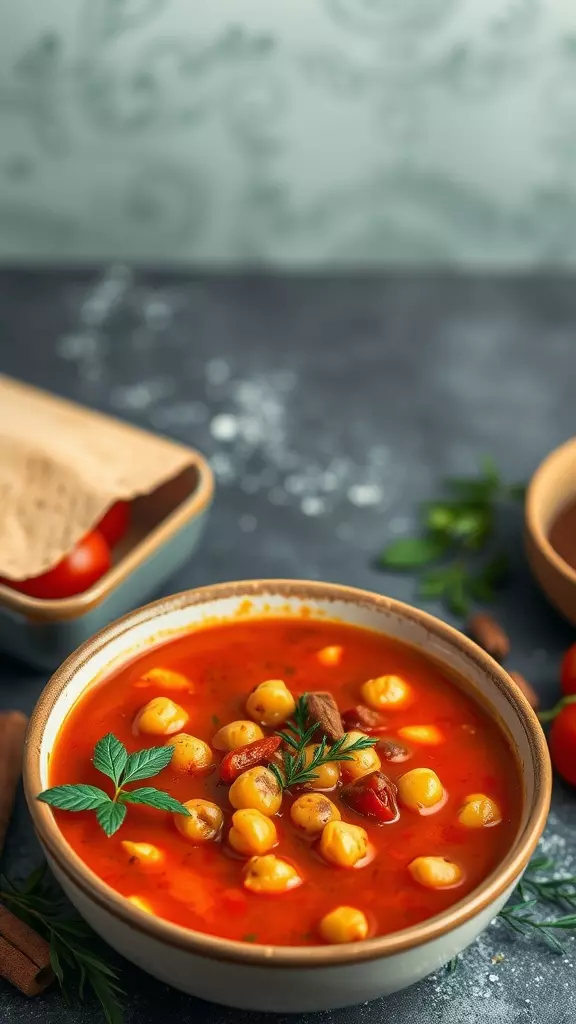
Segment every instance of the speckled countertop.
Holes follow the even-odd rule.
[[[547,450],[574,433],[574,382],[576,378],[576,289],[572,280],[492,281],[392,276],[351,279],[201,278],[167,274],[135,274],[117,267],[95,272],[0,272],[0,370],[196,445],[209,455],[218,478],[218,494],[201,551],[170,583],[171,590],[236,578],[286,576],[340,581],[414,600],[411,579],[380,575],[372,558],[388,539],[410,530],[418,500],[429,497],[443,474],[474,472],[479,453],[493,452],[509,480],[526,479]],[[575,945],[568,938],[564,957],[507,935],[496,923],[466,952],[455,975],[440,974],[388,999],[314,1017],[327,1024],[379,1024],[383,1019],[421,1024],[572,1024],[576,1018]],[[500,526],[513,563],[512,581],[497,612],[513,638],[514,665],[534,682],[546,701],[553,699],[559,655],[574,635],[537,593],[522,559],[520,510],[511,510]],[[154,1024],[161,1019],[220,1024],[278,1024],[283,1018],[233,1011],[184,996],[125,965],[126,1024]],[[56,992],[30,1002],[0,983],[1,1024],[94,1024],[101,1019],[94,1004],[67,1009]],[[544,845],[563,871],[576,869],[576,797],[557,785]],[[46,678],[4,657],[0,663],[0,705],[30,710]],[[18,803],[2,867],[11,873],[25,873],[40,857],[22,801]]]

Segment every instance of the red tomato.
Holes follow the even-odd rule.
[[[56,566],[44,574],[21,581],[3,581],[15,589],[29,596],[44,599],[55,599],[69,597],[85,591],[110,569],[111,561],[110,549],[104,537],[98,531],[91,531]]]
[[[554,719],[551,726],[549,736],[549,743],[552,762],[558,773],[570,784],[576,786],[576,703],[565,705]]]
[[[99,523],[96,528],[106,540],[111,547],[118,543],[125,534],[128,528],[130,520],[130,503],[126,501],[118,501],[110,507]]]
[[[561,666],[561,688],[564,695],[569,695],[576,694],[576,643],[568,648],[563,658]]]

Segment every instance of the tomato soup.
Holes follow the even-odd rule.
[[[522,808],[519,769],[506,738],[487,713],[435,665],[411,648],[373,632],[339,623],[284,618],[245,621],[201,628],[146,653],[86,693],[71,710],[60,731],[50,761],[50,786],[87,783],[114,795],[114,783],[93,766],[94,745],[110,732],[131,752],[170,744],[173,760],[151,779],[127,784],[126,792],[150,785],[180,801],[189,815],[127,802],[124,822],[108,837],[93,810],[55,811],[59,827],[69,844],[96,875],[144,910],[182,926],[234,940],[281,945],[308,945],[352,941],[398,931],[441,912],[473,890],[496,867],[513,842]]]

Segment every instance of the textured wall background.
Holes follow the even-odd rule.
[[[506,267],[572,266],[576,261],[576,5],[569,0],[195,0],[0,0],[0,258],[115,257],[217,264],[323,265],[404,264]]]

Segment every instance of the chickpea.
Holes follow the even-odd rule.
[[[237,809],[252,809],[260,811],[264,815],[271,817],[279,811],[282,801],[282,791],[273,773],[267,768],[259,766],[244,771],[232,784],[229,791],[229,798],[233,807]]]
[[[153,914],[154,912],[152,907],[148,900],[144,898],[137,895],[132,895],[125,898],[134,906],[143,911],[149,914]]]
[[[282,680],[267,680],[262,683],[249,695],[246,705],[246,709],[251,718],[255,721],[264,726],[276,727],[284,722],[295,710],[295,701],[292,695]]]
[[[158,667],[146,671],[134,685],[139,688],[146,688],[153,685],[158,689],[187,691],[185,692],[193,693],[195,688],[191,680],[186,676],[178,672],[169,669]]]
[[[355,908],[347,906],[340,906],[323,916],[319,924],[319,931],[322,938],[330,944],[336,944],[360,941],[366,939],[369,929],[367,919],[363,912]]]
[[[440,730],[434,725],[416,725],[412,726],[406,726],[398,729],[398,735],[403,739],[416,744],[432,746],[440,744],[444,742],[444,737]]]
[[[217,804],[208,800],[200,798],[194,798],[185,802],[184,805],[189,812],[189,817],[180,814],[173,816],[177,828],[182,834],[186,838],[197,844],[215,840],[219,838],[223,823],[223,812]]]
[[[121,841],[121,845],[131,861],[133,859],[138,862],[139,867],[148,870],[153,870],[162,866],[165,859],[164,853],[156,846],[152,844],[146,843],[127,841]]]
[[[456,886],[462,881],[463,875],[461,868],[455,863],[447,858],[438,856],[421,856],[414,859],[408,866],[410,872],[415,881],[427,888],[447,888]]]
[[[180,733],[168,740],[166,745],[173,746],[174,750],[170,764],[176,770],[183,773],[191,773],[199,771],[208,767],[212,764],[214,759],[210,747],[202,740],[187,733]]]
[[[313,836],[321,832],[328,822],[342,819],[337,806],[324,795],[312,793],[306,793],[296,799],[290,808],[290,814],[293,824],[309,836]]]
[[[168,698],[160,696],[152,699],[139,710],[134,723],[134,728],[136,732],[154,735],[169,735],[180,732],[185,726],[188,720],[188,714],[183,708]]]
[[[401,803],[412,810],[419,811],[433,807],[443,801],[444,793],[442,783],[434,771],[428,768],[414,768],[403,775],[397,780],[398,792]]]
[[[336,820],[328,823],[323,829],[320,841],[320,851],[324,858],[335,865],[343,867],[352,867],[366,856],[368,849],[368,837],[366,832],[362,827]]]
[[[351,760],[341,761],[342,771],[349,779],[357,779],[374,771],[380,770],[381,766],[381,760],[374,746],[353,752],[349,755]],[[367,735],[359,731],[352,731],[347,734],[349,743],[351,743]],[[346,744],[343,748],[344,752],[346,749]]]
[[[336,645],[327,646],[317,651],[316,654],[317,659],[323,666],[336,666],[340,664],[343,654],[343,647]]]
[[[487,827],[498,824],[502,819],[500,808],[496,802],[484,794],[480,793],[475,793],[466,797],[464,804],[460,810],[458,816],[460,823],[466,827],[472,829]]]
[[[265,854],[275,846],[278,840],[276,828],[272,820],[256,809],[247,808],[238,810],[232,815],[232,826],[229,832],[228,837],[231,846],[238,852],[249,856]]]
[[[368,706],[376,710],[393,710],[405,707],[410,701],[412,697],[412,692],[407,682],[399,676],[393,675],[385,675],[366,681],[360,688],[362,698]]]
[[[264,734],[259,725],[252,721],[246,720],[238,720],[230,723],[220,728],[213,738],[212,745],[218,750],[231,751],[245,745],[263,738]]]
[[[272,854],[268,854],[264,856],[253,856],[246,865],[243,883],[245,888],[254,893],[277,894],[285,892],[300,885],[302,880],[296,869],[286,861]]]
[[[324,791],[334,789],[339,781],[340,775],[340,768],[338,762],[328,762],[314,769],[315,779],[306,784],[306,789]],[[304,748],[304,760],[305,766],[309,766],[318,747],[318,745],[311,744]]]

